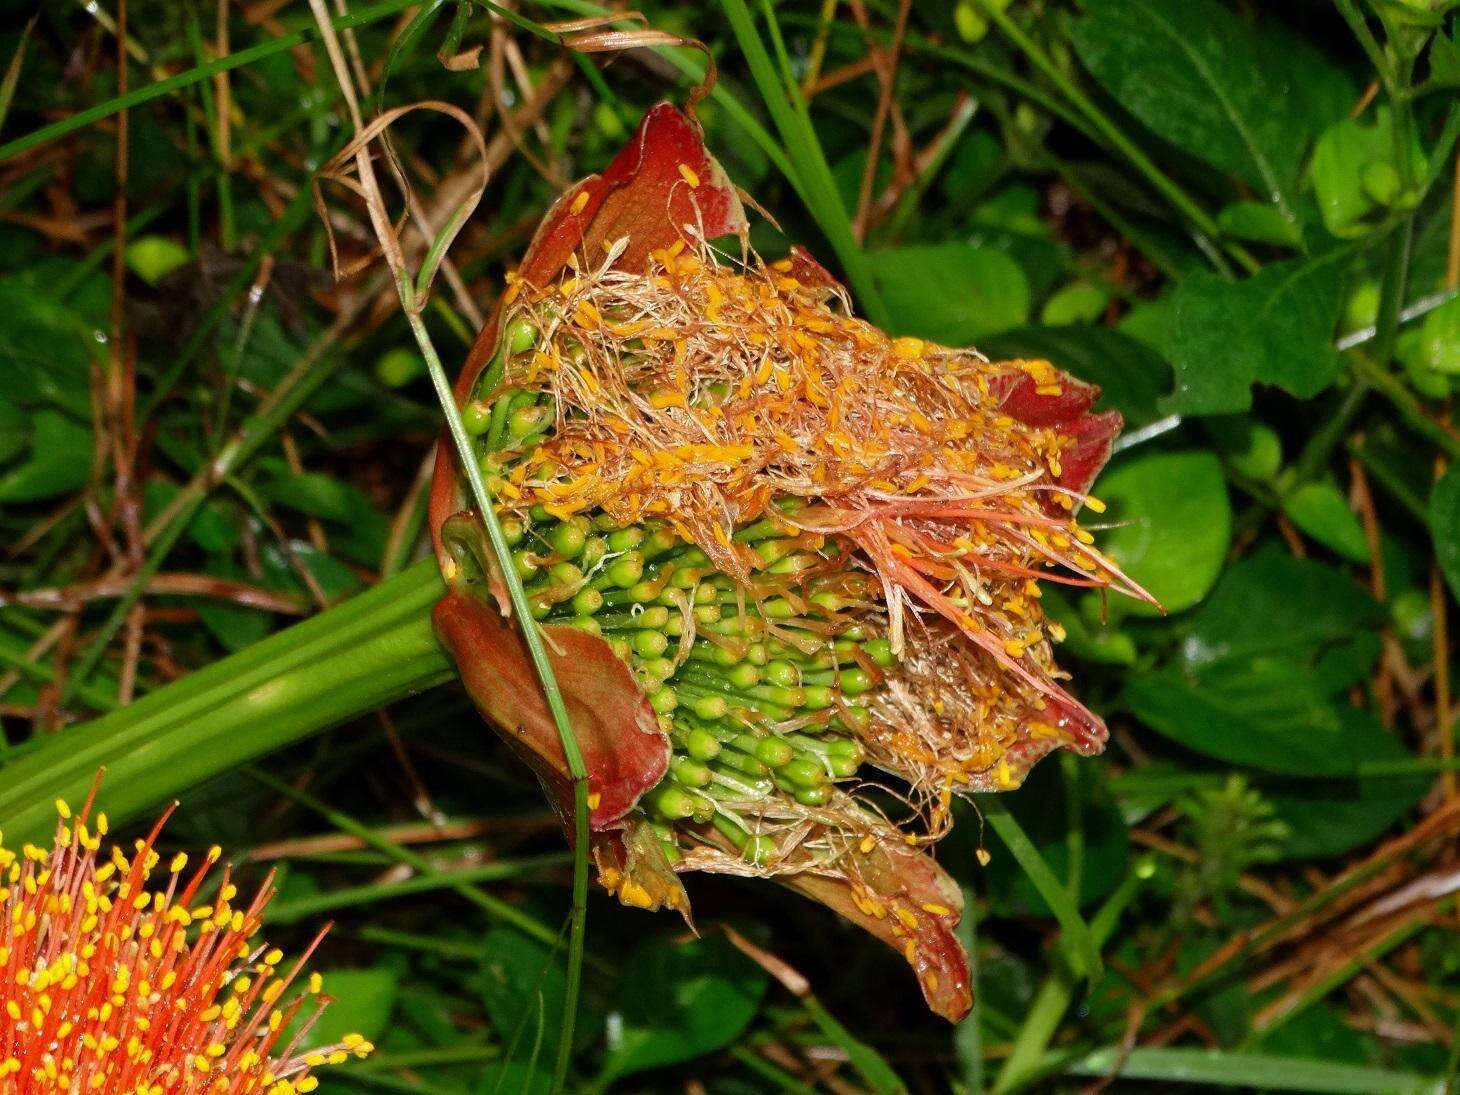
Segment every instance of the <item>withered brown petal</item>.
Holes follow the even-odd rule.
[[[961,1021],[973,1004],[967,953],[954,931],[963,910],[962,895],[956,883],[926,852],[889,847],[879,844],[868,852],[852,849],[843,862],[856,883],[840,875],[800,874],[778,878],[786,887],[823,904],[901,953],[913,968],[930,1010],[951,1021]]]
[[[571,627],[551,626],[542,629],[550,658],[588,774],[591,827],[597,831],[617,823],[666,772],[670,749],[649,705],[628,668],[601,639]],[[434,609],[433,623],[461,673],[464,684],[478,709],[501,729],[502,734],[543,783],[560,814],[567,820],[573,814],[573,793],[563,748],[520,631],[490,601],[463,590],[450,590]]]

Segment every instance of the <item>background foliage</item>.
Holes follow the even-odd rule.
[[[1449,0],[1298,0],[1282,7],[1201,0],[727,0],[695,7],[645,0],[648,25],[707,43],[721,80],[700,111],[712,150],[780,227],[758,223],[753,242],[770,257],[800,239],[848,278],[863,312],[896,330],[1010,356],[1044,356],[1102,387],[1128,431],[1095,493],[1108,504],[1101,542],[1169,611],[1049,590],[1079,694],[1113,726],[1105,759],[1049,761],[1016,793],[966,815],[940,859],[968,889],[979,1005],[956,1030],[930,1019],[895,957],[791,896],[730,880],[692,879],[701,935],[594,898],[572,1085],[585,1090],[836,1091],[1071,1089],[1117,1073],[1122,1084],[1358,1092],[1448,1089],[1460,1062],[1456,765],[1449,623],[1460,572],[1460,439],[1448,420],[1460,359],[1459,22]],[[55,793],[75,793],[104,762],[108,807],[134,819],[174,794],[185,798],[166,840],[231,848],[246,876],[279,871],[273,933],[284,943],[331,917],[332,1031],[362,1030],[382,1052],[327,1079],[326,1091],[546,1091],[561,1024],[567,855],[537,790],[465,703],[424,623],[439,586],[423,542],[423,492],[440,415],[392,289],[374,269],[334,283],[309,179],[352,135],[308,5],[268,0],[25,5],[11,1],[0,43],[0,495],[0,820],[11,837],[43,830]],[[472,111],[485,132],[494,175],[425,316],[437,348],[458,359],[546,205],[564,182],[602,166],[651,102],[680,95],[704,62],[682,47],[575,56],[538,24],[600,11],[582,1],[344,4],[334,9],[374,108],[436,98]],[[452,121],[420,114],[395,127],[396,148],[426,209],[448,211],[474,184],[477,161]],[[347,254],[371,246],[363,210],[336,199],[329,216]]]

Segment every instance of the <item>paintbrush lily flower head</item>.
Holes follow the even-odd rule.
[[[462,372],[456,393],[563,691],[588,770],[594,855],[601,883],[627,904],[689,910],[679,874],[693,869],[775,878],[863,926],[907,956],[934,1011],[956,1019],[970,1006],[966,958],[955,934],[961,892],[926,850],[946,831],[955,794],[1014,789],[1037,759],[1060,747],[1091,755],[1104,747],[1105,726],[1065,691],[1051,653],[1062,631],[1041,612],[1039,578],[1142,594],[1097,549],[1075,518],[1121,424],[1117,414],[1091,412],[1099,392],[1041,361],[989,362],[977,353],[889,335],[854,316],[845,291],[804,251],[770,264],[748,252],[743,205],[690,118],[661,104],[604,173],[573,186],[549,212]],[[443,444],[431,501],[432,529],[450,588],[434,617],[476,703],[536,770],[565,814],[573,801],[563,752],[507,606],[504,585]]]
[[[207,884],[221,853],[215,846],[195,865],[182,853],[164,863],[153,847],[166,817],[128,855],[117,846],[101,851],[108,824],[103,813],[90,818],[90,800],[75,818],[62,801],[53,848],[25,845],[18,854],[0,846],[0,1087],[7,1091],[137,1093],[144,1095],[203,1092],[293,1095],[317,1088],[316,1067],[370,1054],[372,1045],[355,1034],[337,1045],[302,1051],[301,1040],[327,1003],[319,974],[305,974],[304,963],[324,933],[292,962],[256,937],[272,890],[268,882],[252,899],[241,900],[225,869],[216,888]]]

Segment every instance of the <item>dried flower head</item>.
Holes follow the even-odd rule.
[[[102,853],[108,823],[104,813],[90,821],[91,798],[77,816],[61,801],[53,849],[26,844],[18,854],[0,846],[0,919],[0,1088],[30,1092],[180,1093],[211,1092],[291,1095],[316,1089],[315,1066],[367,1055],[373,1046],[356,1035],[333,1047],[301,1052],[302,1038],[327,1003],[319,974],[303,975],[304,964],[324,933],[294,962],[255,938],[273,889],[267,882],[251,900],[241,902],[225,868],[215,888],[204,889],[221,852],[214,846],[194,868],[181,852],[164,864],[154,847],[166,815],[128,856],[117,845]],[[287,1029],[302,1010],[309,1018],[280,1045]]]
[[[594,854],[602,883],[628,905],[689,911],[678,874],[695,869],[773,878],[830,906],[899,950],[914,968],[931,1007],[955,1019],[970,1005],[966,958],[954,933],[962,895],[924,849],[946,832],[955,793],[1015,788],[1032,764],[1055,747],[1098,753],[1105,726],[1065,691],[1051,653],[1062,632],[1042,614],[1037,578],[1144,594],[1099,552],[1075,518],[1120,426],[1119,415],[1092,413],[1098,392],[1041,361],[990,362],[977,353],[889,335],[854,316],[846,293],[804,252],[769,265],[749,253],[739,200],[688,118],[658,106],[608,170],[568,191],[547,218],[465,368],[457,392],[535,617],[541,625],[588,766]],[[451,589],[434,617],[474,699],[541,775],[562,810],[571,799],[562,752],[511,622],[499,567],[462,503],[454,467],[442,457],[433,489],[432,526]],[[738,235],[739,253],[717,251],[710,240]],[[872,782],[874,766],[896,780]]]

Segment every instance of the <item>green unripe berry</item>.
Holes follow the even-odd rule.
[[[796,666],[787,661],[778,659],[767,664],[764,669],[764,679],[775,686],[786,688],[793,688],[799,686],[801,678],[800,673]]]
[[[678,698],[674,690],[666,686],[660,686],[648,695],[648,700],[653,710],[659,714],[669,714],[678,707]]]
[[[516,318],[509,324],[505,335],[504,342],[508,354],[513,355],[521,354],[535,345],[538,333],[534,326],[524,318]]]
[[[638,656],[645,658],[656,658],[662,655],[668,646],[668,640],[662,631],[645,629],[634,633],[630,639],[631,647]]]
[[[595,536],[587,539],[583,550],[579,558],[580,565],[586,570],[592,570],[603,560],[607,553],[607,541],[602,537]]]
[[[734,687],[740,690],[744,690],[754,686],[760,682],[761,676],[760,669],[747,662],[743,662],[735,666],[731,667],[725,675],[725,679]]]
[[[615,587],[627,589],[639,582],[642,577],[644,564],[642,554],[637,551],[628,551],[609,564],[605,571],[606,580]]]
[[[779,775],[799,787],[817,787],[826,783],[828,778],[825,770],[819,762],[804,756],[792,759],[778,767]]]
[[[548,536],[548,541],[554,551],[567,559],[577,558],[585,548],[587,540],[587,522],[579,517],[558,524]]]
[[[682,788],[669,784],[662,784],[645,796],[650,810],[666,820],[675,821],[687,819],[693,816],[696,811],[697,805],[693,797]]]
[[[608,534],[609,549],[614,552],[625,552],[639,547],[645,538],[644,533],[636,527],[621,528]]]
[[[486,431],[490,421],[490,409],[478,401],[470,401],[461,410],[461,417],[464,429],[470,436],[477,437]]]
[[[741,855],[747,862],[758,865],[763,865],[770,861],[776,851],[775,841],[770,837],[765,835],[752,835],[745,842],[741,850]]]
[[[709,783],[711,778],[711,772],[705,765],[687,756],[680,755],[674,758],[671,764],[671,772],[675,781],[683,785],[696,788],[702,787]]]
[[[601,592],[591,589],[582,589],[571,599],[571,609],[579,616],[592,616],[602,608],[603,598]]]
[[[728,712],[729,706],[726,700],[721,696],[702,696],[695,699],[690,707],[696,716],[707,721],[716,721],[724,717]]]
[[[519,550],[512,553],[513,567],[520,579],[525,582],[530,580],[538,574],[540,567],[532,553],[524,550]]]
[[[890,640],[884,636],[868,640],[863,646],[864,651],[880,668],[888,668],[895,664],[895,658],[892,653]]]
[[[722,745],[712,734],[701,728],[694,728],[684,738],[684,750],[691,758],[702,762],[712,760],[721,753]]]
[[[832,787],[828,782],[819,786],[797,788],[792,795],[800,804],[814,807],[825,805],[830,799],[832,794]]]

